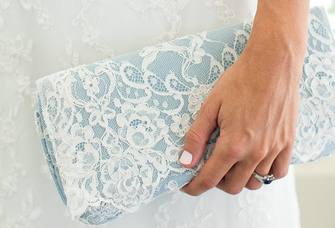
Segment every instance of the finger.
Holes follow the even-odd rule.
[[[222,178],[235,163],[236,159],[223,151],[224,147],[224,140],[220,140],[222,136],[220,136],[217,141],[214,149],[212,154],[203,166],[199,173],[190,183],[183,187],[182,191],[186,192],[188,194],[196,196],[199,195],[208,190],[215,187],[219,183]]]
[[[256,166],[256,163],[252,164],[251,162],[247,160],[248,161],[239,162],[235,164],[218,184],[216,187],[230,194],[234,195],[240,193],[249,181],[250,177]]]
[[[185,136],[185,140],[184,149],[180,158],[180,163],[183,167],[190,168],[195,166],[200,160],[205,150],[206,144],[210,136],[214,130],[217,126],[217,117],[219,110],[220,105],[215,103],[215,101],[207,102],[206,103],[207,99],[200,109],[198,115],[193,123],[191,127]]]
[[[289,147],[285,149],[277,156],[272,165],[272,167],[271,171],[276,179],[278,179],[282,178],[286,176],[288,172],[292,154],[292,147]]]
[[[291,158],[291,151],[293,151],[289,148],[287,148],[278,153],[274,152],[273,151],[272,156],[267,157],[259,164],[255,170],[255,172],[262,176],[268,175],[269,174],[273,174],[273,175],[275,179],[279,179],[283,177],[287,174]],[[252,176],[246,186],[247,189],[254,190],[259,189],[263,184],[253,176]],[[274,155],[275,155],[278,154],[274,159]]]
[[[263,184],[264,183],[262,183],[252,175],[254,170],[258,175],[264,176],[270,173],[271,168],[274,161],[279,152],[275,149],[270,153],[269,153],[267,157],[266,157],[260,162],[259,163],[251,173],[250,179],[249,180],[245,186],[247,188],[251,190],[255,190],[261,188]]]

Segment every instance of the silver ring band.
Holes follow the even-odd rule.
[[[275,179],[273,175],[274,174],[270,174],[263,176],[260,175],[255,172],[253,172],[253,176],[263,184],[268,184],[266,185],[273,183],[271,182]]]

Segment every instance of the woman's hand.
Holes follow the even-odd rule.
[[[216,186],[229,194],[237,194],[245,187],[252,189],[257,189],[261,187],[262,183],[252,176],[254,171],[261,175],[272,173],[276,179],[284,177],[287,173],[295,137],[295,132],[299,107],[299,82],[301,78],[303,62],[305,52],[307,31],[306,26],[307,20],[306,11],[295,21],[305,27],[296,29],[289,16],[289,24],[281,23],[281,27],[273,29],[279,18],[272,14],[278,11],[277,1],[259,0],[258,11],[256,15],[252,32],[247,45],[239,59],[229,68],[224,72],[203,104],[196,119],[186,135],[184,151],[180,161],[183,166],[188,168],[196,165],[201,159],[209,137],[216,127],[220,127],[220,136],[211,155],[202,168],[199,174],[187,185],[182,190],[191,195],[198,195]],[[294,7],[304,8],[298,3],[306,0],[282,0]],[[305,3],[305,9],[308,13],[308,2],[307,9]]]

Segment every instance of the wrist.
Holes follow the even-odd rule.
[[[265,33],[252,33],[250,37],[246,47],[246,51],[251,51],[255,54],[259,54],[260,56],[264,56],[264,60],[267,62],[272,61],[272,60],[278,62],[286,60],[295,63],[303,63],[304,59],[307,49],[307,31],[305,36],[299,36],[295,37],[286,33],[287,32],[277,31],[268,29]]]
[[[258,0],[258,5],[251,34],[249,40],[250,46],[263,51],[270,49],[276,52],[277,57],[282,54],[283,58],[287,54],[297,57],[303,60],[306,52],[307,42],[307,26],[308,18],[309,0],[282,0],[278,1],[266,0]]]
[[[252,77],[251,80],[267,85],[270,90],[279,85],[283,88],[287,87],[298,87],[302,75],[303,63],[306,50],[300,53],[294,48],[286,47],[286,49],[282,48],[281,44],[274,45],[262,43],[261,49],[259,47],[260,43],[256,42],[248,42],[248,43],[238,61],[243,64],[240,66],[245,66],[248,72],[246,77],[250,76],[255,77],[253,76],[257,75],[257,79]]]

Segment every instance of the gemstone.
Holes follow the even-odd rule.
[[[271,182],[275,179],[274,178],[272,175],[268,177],[266,178],[268,179],[264,180],[264,184],[268,184],[273,183]]]

